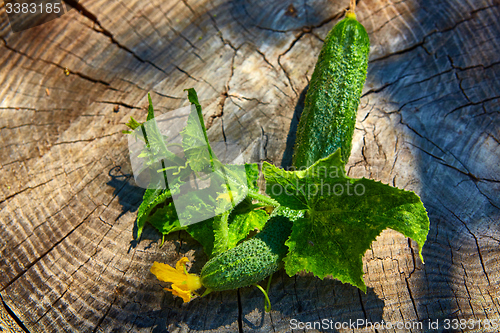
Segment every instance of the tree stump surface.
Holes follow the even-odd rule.
[[[124,1],[85,0],[66,2],[76,8],[56,20],[15,34],[9,27],[5,6],[1,6],[0,45],[0,229],[0,331],[59,332],[237,332],[289,332],[291,319],[303,322],[366,320],[374,322],[422,322],[425,328],[404,330],[410,332],[428,331],[428,320],[441,320],[440,332],[469,331],[469,329],[444,329],[444,319],[500,319],[500,218],[500,23],[499,0],[461,1],[400,1],[360,0],[356,14],[370,35],[371,47],[368,75],[358,113],[352,153],[347,169],[350,177],[367,177],[418,193],[426,207],[431,222],[428,240],[423,251],[425,265],[419,260],[417,244],[394,231],[384,231],[363,258],[367,294],[329,278],[322,280],[305,273],[290,278],[282,270],[273,276],[270,293],[272,312],[265,313],[262,293],[254,287],[212,294],[186,304],[162,290],[163,285],[148,271],[154,260],[172,265],[184,255],[192,260],[191,272],[199,272],[206,259],[200,246],[183,231],[168,235],[164,246],[159,249],[160,235],[148,225],[138,243],[132,231],[144,190],[134,184],[128,154],[127,137],[121,133],[130,116],[145,121],[148,91],[159,114],[188,104],[184,89],[194,87],[200,97],[211,140],[220,141],[223,136],[277,165],[289,166],[295,131],[306,88],[326,34],[344,14],[349,1],[288,1],[238,0]],[[360,331],[348,328],[333,331],[349,332]]]

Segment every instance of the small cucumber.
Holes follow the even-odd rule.
[[[284,242],[290,237],[292,223],[288,218],[281,216],[273,216],[266,224],[262,231],[250,239],[243,242],[235,247],[216,256],[207,262],[204,266],[201,272],[201,281],[202,285],[211,291],[220,291],[234,289],[251,285],[257,283],[278,270],[282,267],[282,260],[285,256],[288,249]]]
[[[347,162],[350,155],[352,138],[354,131],[357,110],[362,90],[366,77],[369,49],[369,38],[364,28],[357,20],[353,11],[349,11],[344,19],[337,23],[327,36],[320,52],[316,66],[312,76],[306,96],[304,109],[298,127],[293,164],[295,168],[308,167],[321,158],[326,157],[340,148],[343,162]]]

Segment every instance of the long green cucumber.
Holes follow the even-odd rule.
[[[295,168],[301,168],[308,167],[321,158],[326,157],[340,148],[343,161],[347,162],[350,155],[357,110],[362,90],[366,77],[369,48],[369,38],[363,26],[357,21],[353,12],[348,12],[345,18],[335,25],[326,38],[313,73],[305,99],[305,105],[298,125],[293,164]]]
[[[220,291],[234,289],[251,285],[257,283],[278,270],[282,267],[282,260],[286,254],[288,249],[285,243],[291,232],[291,223],[288,218],[281,216],[273,216],[266,224],[262,231],[250,239],[243,242],[235,247],[220,254],[208,261],[204,266],[201,273],[201,281],[202,285],[211,291]]]

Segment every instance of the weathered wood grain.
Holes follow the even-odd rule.
[[[419,193],[428,211],[432,226],[424,251],[425,265],[418,260],[416,244],[394,231],[385,231],[363,258],[368,294],[329,278],[322,281],[307,274],[289,277],[283,272],[274,275],[271,287],[272,313],[264,313],[263,295],[255,288],[213,294],[185,305],[165,291],[148,269],[154,260],[173,264],[184,254],[193,260],[191,270],[198,273],[206,259],[200,246],[185,233],[170,234],[160,250],[160,236],[147,226],[139,243],[134,240],[132,229],[143,191],[134,185],[128,158],[127,139],[121,132],[130,116],[144,121],[147,91],[151,92],[157,111],[165,112],[188,104],[183,89],[195,87],[201,100],[211,140],[236,142],[251,154],[283,166],[288,165],[302,99],[325,35],[343,15],[349,1],[287,1],[240,0],[122,1],[84,0],[66,2],[76,7],[61,18],[23,32],[11,33],[4,8],[0,7],[0,292],[5,310],[0,305],[0,330],[14,329],[35,332],[89,332],[290,331],[290,320],[339,322],[360,319],[408,322],[451,319],[500,319],[500,227],[500,114],[500,3],[496,0],[467,1],[359,0],[356,15],[368,32],[372,43],[368,76],[358,114],[352,155],[348,165],[349,177],[367,177]],[[253,154],[264,146],[266,154]]]

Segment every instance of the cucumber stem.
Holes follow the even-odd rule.
[[[256,287],[261,290],[262,293],[264,294],[266,302],[265,305],[265,312],[270,312],[271,310],[271,303],[270,301],[267,293],[260,285],[256,284],[255,285]]]
[[[268,283],[267,285],[266,292],[269,293],[270,285],[271,285],[272,275],[273,275],[272,273],[269,277]]]
[[[199,297],[203,297],[209,294],[209,292],[210,294],[212,290],[208,288],[206,288],[206,289],[202,295]],[[195,293],[196,295],[196,292],[192,292]]]
[[[356,7],[356,0],[350,0],[350,7],[348,11],[346,12],[346,16],[347,18],[351,18],[356,19],[355,9]]]

